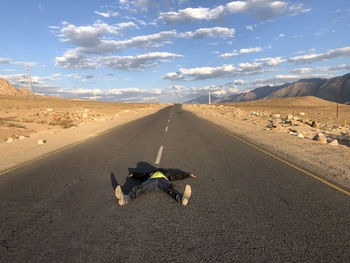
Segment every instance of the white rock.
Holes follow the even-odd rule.
[[[106,120],[104,118],[100,118],[100,121],[103,122]]]
[[[338,145],[338,141],[336,139],[331,141],[327,144],[333,146],[337,146]]]
[[[84,108],[84,111],[85,113],[90,111],[90,110],[86,108],[85,110]]]
[[[7,139],[6,143],[10,143],[14,141],[13,138],[11,138],[11,137]]]
[[[303,116],[305,116],[305,113],[303,112],[298,113]]]
[[[128,110],[124,110],[125,113],[126,111],[126,113],[130,111]]]
[[[83,118],[87,118],[88,116],[88,115],[85,111],[82,115]]]
[[[327,143],[327,139],[323,133],[319,133],[313,137],[313,140],[315,140],[325,144]]]
[[[293,115],[292,114],[288,114],[287,118],[288,120],[292,120],[293,119]]]
[[[295,116],[293,118],[294,120],[298,120],[299,118]]]
[[[24,136],[19,136],[19,140],[23,140],[27,137]]]
[[[304,138],[304,135],[300,133],[297,135],[297,137],[302,138]]]
[[[41,145],[46,143],[46,140],[38,140],[38,142],[37,143]]]
[[[272,116],[275,116],[273,117],[280,118],[280,114],[276,114]]]
[[[55,111],[51,108],[47,108],[46,111],[48,112],[52,112]]]
[[[113,120],[117,118],[118,116],[119,118],[119,114],[117,112],[115,115],[114,113]]]

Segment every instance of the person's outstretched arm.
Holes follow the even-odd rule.
[[[186,172],[180,171],[168,171],[167,173],[167,177],[170,181],[181,180],[182,180],[188,177],[196,178],[196,176],[194,174]]]

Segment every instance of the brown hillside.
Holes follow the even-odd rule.
[[[316,97],[310,96],[306,96],[304,97],[293,97],[287,98],[269,99],[265,99],[253,101],[246,102],[230,103],[226,103],[229,105],[231,104],[236,105],[240,107],[265,107],[278,108],[282,108],[291,107],[289,108],[298,107],[335,107],[337,103],[328,101]]]
[[[14,87],[11,83],[4,79],[1,79],[0,77],[0,96],[21,96],[21,94],[19,90]]]

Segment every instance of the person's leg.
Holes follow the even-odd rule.
[[[169,194],[169,195],[175,199],[175,201],[180,202],[182,198],[182,194],[174,184],[173,184],[169,181],[165,179],[159,179],[158,188],[163,191]]]
[[[156,189],[156,183],[155,179],[149,179],[144,182],[143,183],[132,188],[131,192],[127,195],[124,195],[125,203],[125,204],[140,196],[142,194]],[[118,196],[117,197],[119,200]]]

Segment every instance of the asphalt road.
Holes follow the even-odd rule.
[[[132,122],[76,146],[0,176],[0,262],[221,262],[350,262],[350,197],[275,159],[233,138],[175,105],[164,109],[155,114]],[[114,193],[115,186],[120,183],[124,191],[129,191],[136,182],[125,177],[136,168],[149,169],[153,166],[186,170],[195,173],[197,177],[174,182],[182,191],[187,183],[192,186],[192,195],[188,207],[182,207],[163,192],[148,193],[123,207],[118,206]],[[154,165],[161,145],[163,149],[159,165]]]

